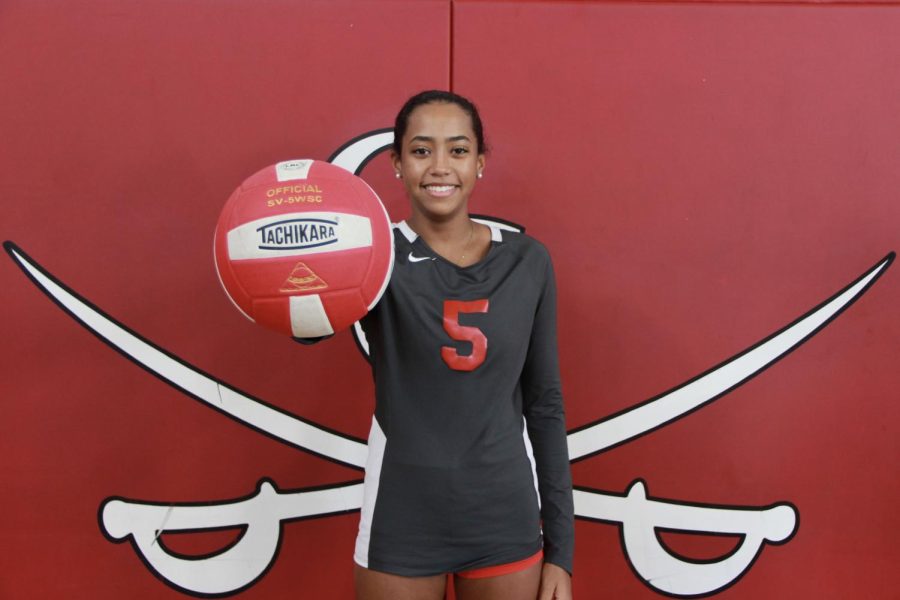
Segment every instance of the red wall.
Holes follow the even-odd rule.
[[[389,125],[403,99],[422,88],[451,87],[479,103],[493,150],[471,209],[525,225],[554,255],[560,293],[560,343],[569,428],[577,429],[654,398],[744,351],[824,302],[898,246],[900,15],[897,5],[550,3],[413,1],[141,3],[97,0],[18,2],[0,6],[0,234],[111,317],[197,368],[292,414],[361,439],[367,434],[372,408],[370,375],[349,334],[308,349],[243,321],[221,292],[211,264],[212,229],[224,200],[242,179],[262,166],[289,158],[325,158],[353,137]],[[46,299],[11,260],[0,260],[2,305],[0,475],[8,490],[0,499],[7,525],[0,555],[0,597],[172,598],[181,596],[144,565],[130,544],[113,544],[101,532],[99,508],[111,496],[160,503],[218,502],[252,495],[263,476],[284,490],[356,481],[362,473],[295,449],[219,414],[125,360]],[[575,484],[612,497],[642,479],[650,496],[672,504],[756,509],[785,501],[800,515],[796,533],[781,545],[765,544],[754,562],[719,593],[724,597],[891,597],[897,588],[897,409],[900,283],[890,268],[859,300],[813,337],[753,379],[688,416],[573,465]],[[351,557],[357,514],[283,523],[277,559],[241,596],[352,598]],[[659,593],[643,579],[616,523],[582,519],[577,524],[575,596],[652,598]],[[733,537],[663,533],[671,552],[717,560],[735,545]],[[394,220],[405,217],[405,202],[382,154],[361,172],[382,196]],[[167,536],[167,548],[194,554],[213,552],[234,537],[227,533]]]

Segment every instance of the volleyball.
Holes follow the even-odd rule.
[[[394,254],[391,227],[387,213],[375,192],[360,178],[342,168],[323,161],[305,159],[281,162],[263,169],[246,179],[232,194],[224,205],[215,230],[214,245],[215,266],[222,286],[236,308],[251,321],[275,331],[297,338],[316,338],[347,329],[374,307],[386,288],[393,265]]]

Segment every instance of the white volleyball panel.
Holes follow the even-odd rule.
[[[299,256],[368,247],[372,245],[371,221],[366,217],[351,214],[328,212],[304,212],[278,215],[245,223],[227,232],[228,257],[232,260],[241,260]]]
[[[275,165],[276,173],[276,177],[279,182],[302,179],[307,179],[310,168],[314,161],[310,159],[299,159],[297,160],[283,161]]]
[[[314,338],[334,334],[333,330],[319,295],[314,294],[302,296],[291,296],[289,305],[292,335],[299,338]]]

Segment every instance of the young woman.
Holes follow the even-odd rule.
[[[389,287],[377,306],[361,321],[370,347],[376,388],[376,407],[370,436],[364,502],[354,558],[357,595],[360,600],[441,600],[450,573],[458,600],[569,599],[574,534],[572,493],[556,347],[556,298],[552,266],[546,248],[528,236],[479,224],[468,217],[468,200],[485,167],[485,147],[480,117],[472,102],[450,92],[428,91],[410,98],[397,116],[392,160],[396,175],[405,185],[411,207],[410,219],[395,226],[395,263]]]

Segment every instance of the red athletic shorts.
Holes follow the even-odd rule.
[[[469,570],[455,573],[456,576],[469,579],[485,578],[492,577],[514,573],[525,570],[543,559],[543,550],[539,550],[537,553],[527,558],[514,562]]]

